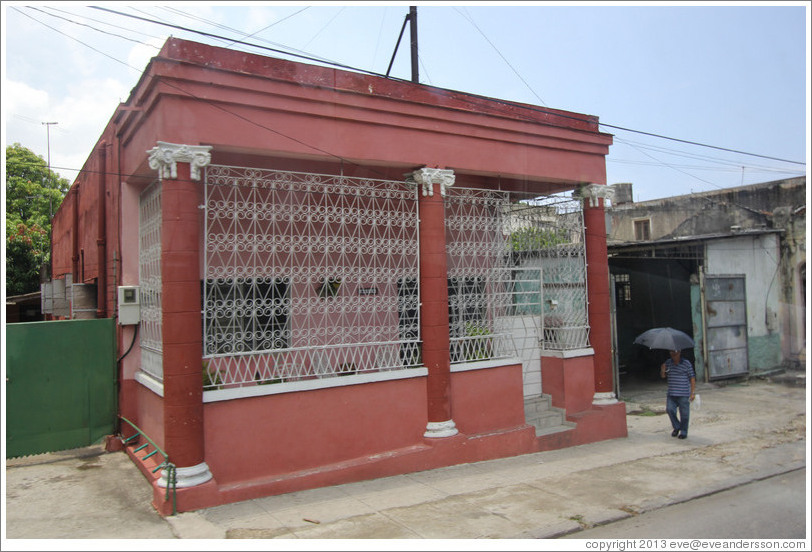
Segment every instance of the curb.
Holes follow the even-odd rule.
[[[574,535],[586,530],[607,525],[619,521],[639,516],[644,514],[661,510],[665,508],[689,502],[695,500],[714,495],[750,484],[798,471],[806,468],[805,463],[798,463],[797,465],[786,469],[776,471],[762,476],[745,478],[732,484],[728,484],[712,490],[705,491],[695,494],[687,495],[653,508],[644,509],[638,512],[623,514],[607,520],[592,524],[587,527],[582,526],[576,529],[570,531],[545,534],[535,531],[533,537],[515,537],[518,538],[527,538],[554,539]]]

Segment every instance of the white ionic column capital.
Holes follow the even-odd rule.
[[[209,481],[213,476],[207,464],[203,462],[195,466],[175,468],[175,479],[177,488],[193,487]],[[169,477],[168,468],[161,469],[161,475],[157,483],[159,487],[167,487],[169,483]]]
[[[455,182],[455,176],[453,170],[434,168],[422,168],[406,175],[406,176],[418,184],[422,186],[422,192],[423,196],[433,196],[433,184],[440,184],[440,191],[442,196],[445,196],[447,188],[453,186]]]
[[[428,422],[426,432],[424,433],[424,437],[431,438],[436,438],[449,437],[458,434],[458,431],[453,420],[448,420],[441,422]]]
[[[616,397],[614,392],[596,392],[593,397],[593,405],[606,405],[615,404],[619,402]]]
[[[589,199],[590,207],[596,207],[600,206],[599,199],[609,200],[609,201],[613,200],[615,189],[609,186],[596,184],[589,184],[581,187],[577,190],[577,195],[582,198]]]
[[[190,175],[192,180],[200,181],[200,169],[210,164],[212,146],[193,146],[181,144],[176,144],[158,141],[157,146],[147,151],[149,155],[149,164],[150,168],[158,170],[161,178],[177,179],[177,162],[186,162],[190,163]]]

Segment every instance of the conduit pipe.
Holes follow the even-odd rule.
[[[83,276],[80,274],[79,267],[80,254],[79,239],[79,200],[81,183],[78,183],[73,186],[72,201],[73,216],[72,221],[72,267],[73,281],[81,284]]]
[[[102,141],[98,149],[99,161],[99,186],[98,191],[99,215],[97,240],[98,256],[97,297],[97,303],[96,318],[105,318],[107,314],[107,286],[106,243],[106,168],[107,154],[106,149],[107,145],[106,141]]]

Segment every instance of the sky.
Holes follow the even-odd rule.
[[[5,145],[19,143],[50,161],[52,170],[73,181],[119,102],[125,101],[147,64],[169,35],[309,63],[285,51],[385,75],[409,5],[417,5],[420,83],[599,117],[601,131],[615,136],[606,160],[607,183],[632,182],[635,202],[807,175],[810,129],[810,2],[715,3],[681,2],[582,3],[574,2],[231,2],[102,2],[95,5],[118,14],[73,2],[2,2],[2,128]],[[389,75],[411,79],[407,29]],[[173,28],[127,16],[135,16],[187,28]]]

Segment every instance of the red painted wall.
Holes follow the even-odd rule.
[[[219,485],[229,486],[241,481],[257,481],[329,466],[337,463],[379,455],[422,444],[427,421],[425,377],[206,403],[204,416],[205,426],[206,461]],[[453,418],[461,433],[470,436],[499,433],[525,427],[523,404],[521,364],[501,367],[452,373],[452,394]],[[476,452],[489,457],[530,451],[528,439],[524,438],[506,447],[503,441]],[[449,455],[457,461],[472,461],[462,449]]]
[[[120,274],[117,263],[122,258],[118,243],[120,229],[118,223],[120,210],[117,171],[117,156],[115,150],[108,141],[106,146],[97,146],[91,154],[53,219],[52,262],[52,277],[61,278],[68,273],[73,274],[73,283],[103,283],[105,288],[99,305],[103,310],[99,313],[100,317],[113,317],[116,313],[116,291]],[[100,147],[106,151],[104,163],[100,161]],[[108,128],[99,140],[110,139]],[[100,255],[104,265],[100,267]],[[100,250],[100,239],[104,248]]]
[[[164,427],[163,398],[153,392],[134,380],[126,384],[128,395],[132,392],[135,396],[136,406],[134,410],[135,419],[125,416],[138,426],[148,437],[165,450]],[[122,434],[128,438],[132,433],[127,424],[122,422]]]
[[[399,380],[209,403],[205,404],[205,458],[217,482],[223,484],[291,473],[394,450],[421,443],[426,424],[425,377]]]
[[[464,434],[476,434],[492,432],[525,425],[523,389],[522,382],[522,366],[517,364],[497,368],[452,372],[452,416],[458,429]]]
[[[73,238],[74,234],[73,223],[73,214],[76,207],[76,202],[80,187],[75,183],[65,197],[57,213],[53,220],[52,231],[52,274],[59,277],[72,272]]]
[[[563,358],[551,356],[544,356],[541,361],[542,379],[542,387],[545,394],[551,395],[553,406],[565,409],[568,415],[591,409],[595,390],[593,355],[570,358]]]
[[[506,105],[501,101],[385,79],[247,54],[170,38],[159,57],[151,63],[128,104],[139,108],[119,118],[125,148],[123,164],[134,172],[148,173],[143,153],[158,139],[174,143],[207,144],[248,152],[285,157],[335,160],[340,156],[346,163],[412,168],[442,165],[460,172],[533,182],[542,189],[551,183],[580,182],[605,183],[605,161],[611,136],[599,133],[596,117],[531,106]]]

